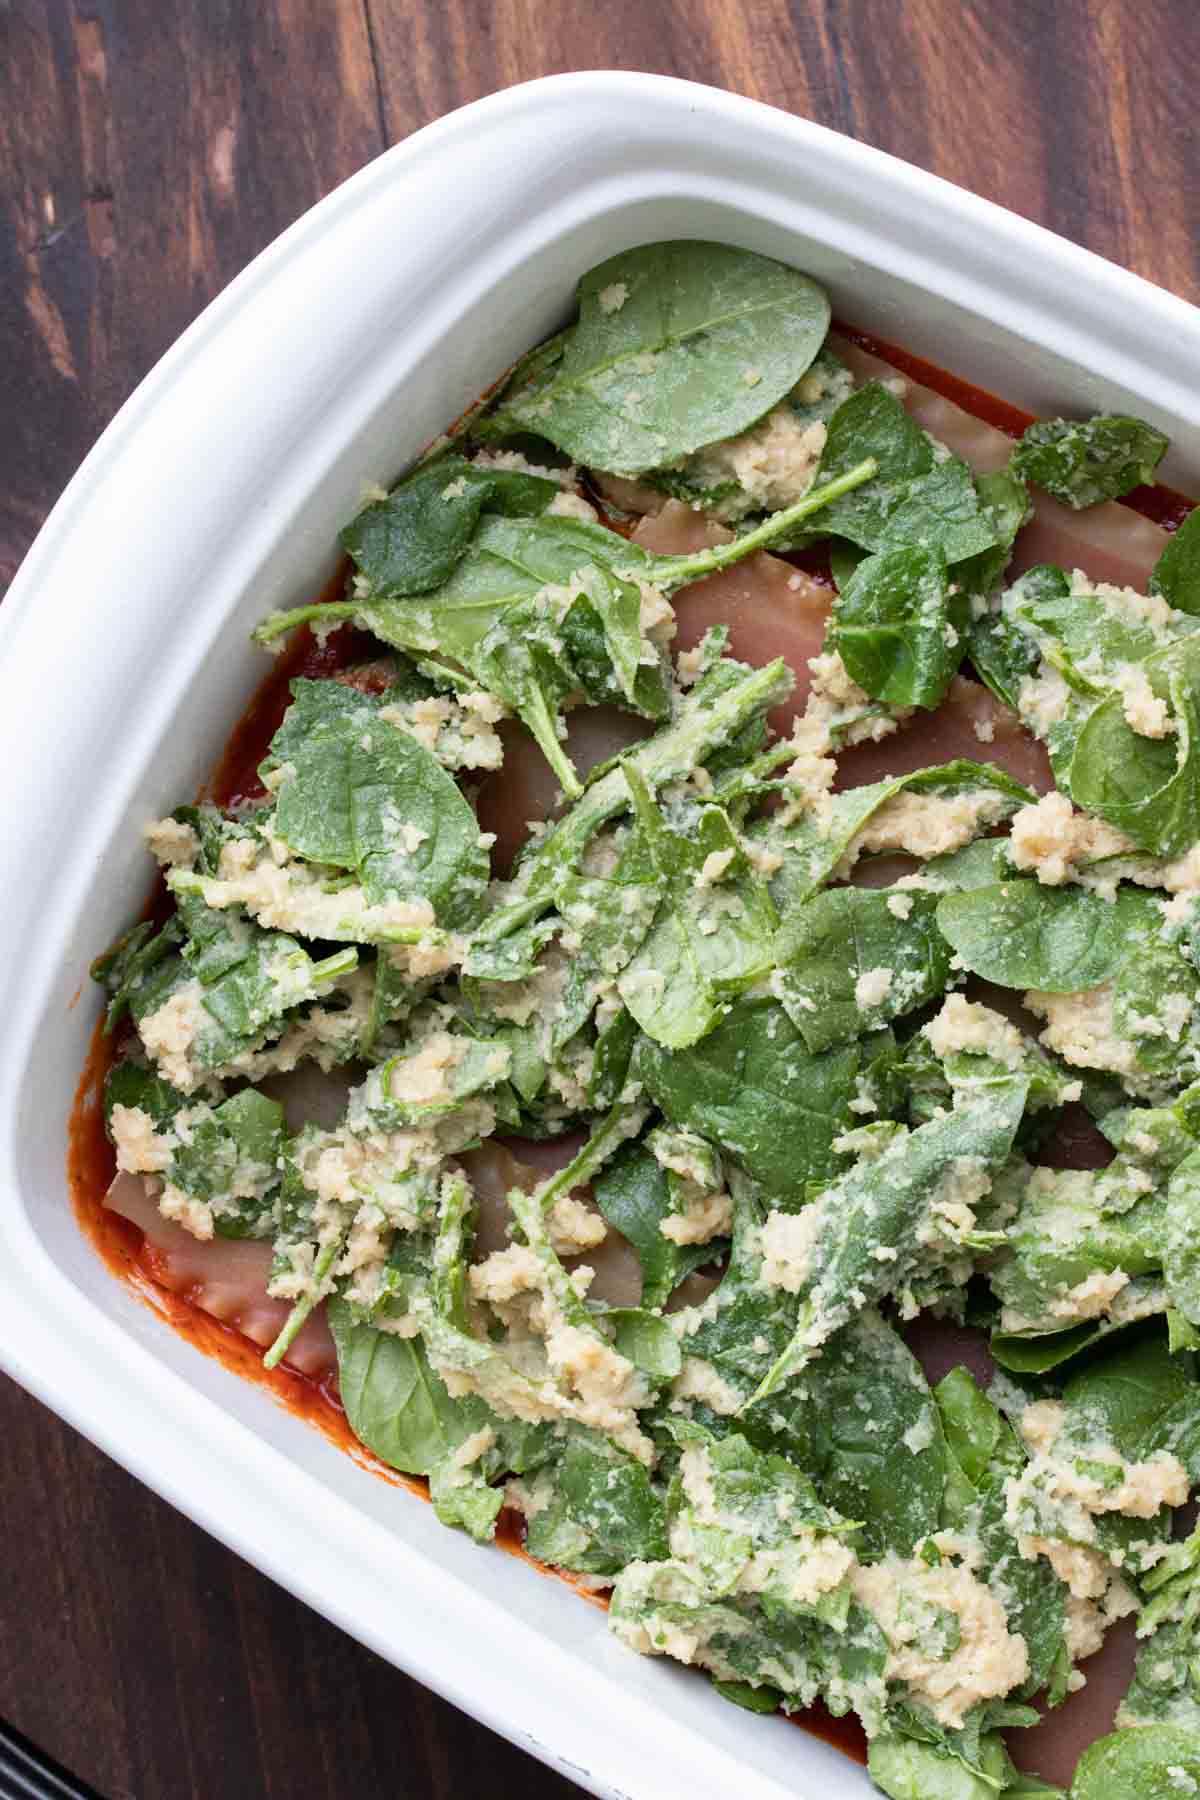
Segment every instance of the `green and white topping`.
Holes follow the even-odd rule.
[[[1200,523],[1176,532],[1143,595],[1045,564],[1005,577],[1036,487],[1079,509],[1151,480],[1166,443],[1149,425],[1117,416],[1031,426],[1003,470],[980,476],[912,419],[893,383],[859,380],[828,344],[829,302],[812,280],[763,257],[704,243],[623,251],[581,282],[579,316],[341,534],[353,567],[343,600],[270,617],[256,637],[353,621],[381,646],[363,679],[300,679],[261,769],[262,802],[231,811],[185,805],[146,831],[175,906],[165,926],[139,925],[95,966],[120,1043],[106,1107],[119,1167],[192,1235],[269,1241],[271,1293],[291,1308],[268,1365],[324,1307],[350,1426],[379,1458],[427,1479],[439,1518],[487,1541],[504,1505],[523,1515],[529,1553],[612,1592],[612,1628],[633,1649],[697,1664],[740,1706],[857,1712],[870,1738],[870,1774],[896,1800],[980,1800],[1061,1792],[1015,1770],[1001,1733],[1065,1699],[1114,1620],[1136,1613],[1142,1649],[1117,1732],[1084,1754],[1073,1800],[1141,1800],[1200,1791],[1200,1540],[1173,1534],[1200,1464]],[[825,547],[837,586],[821,650],[804,669],[732,657],[723,625],[676,657],[674,594],[758,556]],[[838,790],[839,753],[908,730],[978,682],[1046,748],[1056,786],[1035,793],[988,759],[992,725],[975,731],[980,752]],[[475,803],[524,734],[551,768],[561,802],[498,872]],[[986,1391],[960,1366],[931,1387],[904,1336],[929,1315],[987,1332],[999,1375]],[[661,555],[601,519],[646,494],[673,497],[717,525],[703,549]],[[640,722],[608,760],[585,773],[567,739],[573,713],[602,704]],[[1085,1108],[1113,1150],[1107,1167],[1057,1167],[1063,1108]],[[342,1081],[340,1116],[305,1117],[292,1076],[304,1064]],[[564,1139],[560,1168],[537,1179],[504,1145]],[[771,724],[798,679],[807,702],[785,735]]]

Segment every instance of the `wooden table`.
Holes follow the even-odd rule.
[[[497,88],[542,74],[591,67],[654,70],[719,84],[824,122],[998,200],[1189,298],[1200,299],[1200,190],[1195,163],[1194,72],[1200,57],[1200,7],[1188,0],[750,0],[269,0],[0,0],[0,421],[0,586],[11,577],[57,494],[120,403],[189,321],[274,235],[370,157],[434,117]],[[219,1547],[9,1383],[0,1389],[5,1474],[0,1552],[0,1713],[113,1800],[301,1800],[354,1795],[556,1797],[578,1792],[392,1669]]]

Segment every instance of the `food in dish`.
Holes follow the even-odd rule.
[[[104,1106],[119,1173],[111,1196],[202,1288],[253,1289],[267,1362],[319,1368],[332,1352],[349,1425],[383,1462],[426,1478],[440,1518],[486,1542],[504,1506],[521,1514],[528,1553],[605,1591],[622,1641],[707,1668],[726,1698],[761,1711],[823,1704],[863,1720],[875,1783],[892,1796],[1057,1792],[1017,1772],[1001,1735],[1070,1700],[1111,1627],[1135,1614],[1145,1638],[1116,1732],[1085,1753],[1073,1778],[1078,1799],[1200,1780],[1193,1612],[1200,1539],[1172,1535],[1200,1467],[1200,1291],[1194,1247],[1200,1195],[1197,680],[1200,531],[1187,516],[1172,535],[1113,501],[1152,479],[1166,439],[1130,417],[1034,423],[1015,444],[831,332],[827,299],[802,273],[725,246],[668,243],[622,253],[582,280],[578,320],[529,356],[389,493],[379,489],[342,534],[352,568],[342,596],[263,621],[258,638],[277,647],[294,627],[366,634],[320,678],[302,675],[239,804],[182,806],[146,831],[172,904],[99,959],[114,1050]]]

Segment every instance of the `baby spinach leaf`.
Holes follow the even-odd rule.
[[[575,872],[582,851],[601,826],[627,809],[630,798],[625,768],[636,768],[652,790],[683,777],[789,692],[793,678],[781,658],[758,670],[739,664],[722,664],[694,688],[669,726],[621,755],[606,772],[594,778],[583,795],[542,840],[521,866],[519,891],[492,914],[474,936],[464,967],[467,974],[497,979],[514,978],[498,974],[498,947],[515,934],[527,933],[531,922],[551,908],[558,883]]]
[[[1096,813],[1127,833],[1139,847],[1163,858],[1180,856],[1198,839],[1200,825],[1200,642],[1189,637],[1146,659],[1142,666],[1155,696],[1168,701],[1176,731],[1158,739],[1133,731],[1125,717],[1123,695],[1115,692],[1094,707],[1079,730],[1064,783],[1076,805]]]
[[[672,1050],[643,1036],[635,1049],[631,1073],[672,1123],[720,1145],[758,1182],[774,1204],[792,1211],[804,1204],[807,1183],[829,1179],[843,1164],[833,1145],[850,1121],[849,1102],[857,1095],[857,1077],[867,1069],[870,1054],[857,1044],[813,1055],[783,1008],[777,1002],[743,998],[733,1004],[713,1030],[689,1050]]]
[[[1168,1295],[1174,1308],[1193,1325],[1200,1326],[1200,1148],[1183,1158],[1171,1177],[1167,1192],[1163,1254],[1163,1270]]]
[[[792,911],[776,937],[774,991],[812,1053],[877,1029],[943,992],[950,974],[950,952],[934,921],[938,897],[920,891],[905,895],[910,907],[902,918],[889,911],[888,892],[847,887],[822,892]]]
[[[665,1509],[642,1463],[595,1434],[573,1433],[554,1472],[555,1493],[550,1505],[536,1512],[529,1522],[525,1547],[529,1554],[545,1562],[602,1575],[614,1575],[632,1561],[657,1561],[669,1556]]]
[[[712,1029],[726,1003],[770,970],[774,911],[724,812],[712,805],[700,808],[690,837],[669,830],[654,804],[643,776],[632,764],[624,766],[639,828],[664,893],[654,923],[616,982],[624,1004],[645,1033],[668,1048],[687,1049]]]
[[[643,1144],[628,1144],[594,1182],[593,1193],[603,1217],[631,1244],[641,1265],[643,1284],[641,1299],[642,1307],[662,1307],[685,1274],[714,1258],[714,1245],[680,1245],[664,1235],[659,1226],[673,1211],[667,1173]]]
[[[852,679],[872,697],[888,704],[933,708],[941,701],[962,658],[963,644],[950,622],[948,566],[940,549],[911,544],[867,556],[848,579],[834,605],[829,637]]]
[[[1154,903],[1142,894],[1122,891],[1112,903],[1078,887],[1046,887],[1033,878],[1015,877],[994,885],[942,896],[936,908],[937,927],[968,970],[1001,986],[1068,994],[1099,985],[1115,975],[1129,953],[1130,933],[1145,926]]]
[[[816,1213],[793,1339],[757,1388],[753,1399],[759,1400],[795,1378],[814,1358],[822,1345],[863,1307],[903,1291],[916,1275],[927,1273],[938,1228],[935,1208],[948,1177],[952,1185],[962,1157],[972,1158],[971,1168],[995,1169],[1006,1160],[1024,1110],[1028,1079],[1014,1076],[980,1100],[959,1105],[954,1111],[897,1137],[878,1157],[860,1161],[814,1202]]]
[[[1065,1383],[1062,1399],[1069,1415],[1065,1430],[1076,1443],[1106,1442],[1112,1444],[1126,1462],[1145,1460],[1160,1450],[1176,1455],[1188,1471],[1193,1482],[1200,1478],[1200,1392],[1189,1357],[1171,1354],[1162,1336],[1149,1336],[1095,1359]]]
[[[788,1342],[794,1328],[797,1305],[795,1297],[763,1283],[762,1228],[768,1206],[754,1183],[734,1170],[730,1182],[734,1203],[734,1226],[729,1261],[714,1298],[690,1318],[681,1346],[685,1355],[707,1361],[733,1393],[746,1400]],[[738,1424],[754,1431],[761,1448],[778,1449],[773,1437],[778,1421],[766,1408],[743,1408]]]
[[[104,1033],[109,1036],[122,1017],[133,1009],[135,1017],[154,1010],[175,981],[175,956],[183,936],[179,922],[172,920],[160,928],[151,921],[144,921],[124,936],[107,952],[91,964],[91,979],[104,986],[110,997],[105,1017]]]
[[[493,1538],[496,1520],[505,1502],[504,1487],[490,1485],[483,1471],[476,1466],[465,1470],[457,1466],[453,1453],[446,1461],[436,1466],[429,1474],[429,1491],[435,1514],[443,1525],[465,1529],[476,1542],[487,1542]]]
[[[738,1426],[757,1447],[776,1451],[810,1474],[823,1501],[862,1525],[855,1542],[860,1554],[869,1559],[892,1553],[908,1557],[919,1540],[938,1531],[946,1470],[945,1446],[939,1413],[919,1365],[896,1332],[874,1311],[867,1310],[826,1343],[811,1381],[770,1397],[740,1414]]]
[[[928,792],[945,795],[976,794],[985,789],[999,796],[993,815],[997,821],[1036,797],[998,768],[961,759],[832,795],[829,818],[808,816],[793,824],[780,825],[770,817],[749,829],[747,835],[782,857],[782,865],[770,881],[771,896],[786,920],[793,907],[802,905],[833,875],[859,832],[891,797],[903,791]]]
[[[1195,1731],[1179,1726],[1162,1724],[1118,1730],[1088,1746],[1079,1760],[1070,1791],[1070,1800],[1165,1800],[1177,1792],[1186,1794],[1188,1782],[1200,1786],[1200,1740]]]
[[[1153,482],[1155,470],[1170,442],[1162,432],[1136,418],[1120,415],[1097,415],[1085,421],[1054,420],[1037,422],[1028,427],[1012,457],[1012,467],[1019,476],[1041,487],[1073,509],[1086,508],[1105,500],[1117,499],[1136,486]]]
[[[1161,596],[1176,610],[1192,615],[1200,614],[1200,508],[1189,514],[1171,535],[1150,576],[1148,592]]]
[[[892,1800],[997,1800],[1005,1760],[1000,1738],[985,1747],[987,1773],[981,1772],[942,1745],[899,1734],[885,1734],[872,1739],[868,1753],[868,1771],[875,1785]],[[1021,1788],[1017,1792],[1064,1800],[1061,1791],[1038,1784],[1031,1788]],[[1002,1791],[1006,1795],[1013,1791],[1006,1784]]]
[[[858,389],[840,405],[831,418],[819,474],[822,480],[840,473],[867,456],[878,464],[878,475],[853,494],[841,498],[825,510],[818,529],[846,539],[869,552],[900,549],[916,544],[939,551],[951,565],[992,549],[1002,529],[992,507],[982,505],[968,466],[956,456],[941,455],[891,391],[875,381]]]
[[[681,241],[620,252],[582,278],[579,322],[565,334],[558,358],[488,422],[489,436],[525,429],[548,439],[580,463],[628,475],[670,464],[702,446],[744,431],[793,388],[815,358],[829,326],[829,302],[813,281],[775,261],[729,246]]]
[[[490,871],[474,813],[450,774],[417,740],[379,716],[379,703],[350,690],[351,703],[316,709],[311,690],[322,683],[303,687],[296,700],[310,726],[302,732],[285,718],[283,744],[271,745],[282,775],[276,794],[275,830],[298,856],[355,873],[371,906],[395,900],[428,900],[445,929],[467,929],[478,920]]]
[[[981,504],[989,516],[996,537],[993,546],[957,564],[954,579],[961,595],[989,596],[999,587],[1010,558],[1017,533],[1030,515],[1029,495],[1025,482],[1009,468],[977,475],[975,483]],[[968,622],[969,608],[962,607],[952,621],[961,631]]]
[[[610,1308],[603,1316],[606,1328],[610,1331],[615,1348],[646,1377],[652,1388],[673,1380],[680,1372],[682,1359],[678,1340],[669,1322],[658,1314],[641,1307]]]
[[[335,1298],[328,1303],[327,1314],[337,1353],[340,1397],[352,1430],[365,1445],[389,1465],[409,1474],[428,1474],[488,1421],[488,1408],[474,1396],[452,1399],[439,1375],[432,1369],[420,1338],[404,1338],[355,1321],[349,1302]]]
[[[483,510],[515,518],[541,515],[561,490],[554,481],[520,471],[476,466],[459,455],[448,455],[417,468],[384,499],[370,503],[341,531],[339,541],[377,596],[421,594],[446,582],[468,546]]]
[[[212,1229],[219,1235],[234,1238],[270,1236],[273,1226],[273,1202],[279,1186],[285,1134],[282,1105],[250,1087],[215,1105],[183,1094],[139,1064],[126,1059],[112,1069],[105,1083],[105,1115],[110,1131],[114,1106],[137,1109],[148,1117],[159,1136],[169,1140],[169,1156],[161,1170],[162,1181],[186,1197],[211,1209]]]
[[[264,644],[299,622],[353,619],[387,643],[435,659],[444,680],[455,683],[454,663],[472,672],[478,681],[497,680],[551,761],[568,794],[578,795],[578,779],[547,725],[547,713],[556,721],[560,683],[582,680],[556,630],[582,597],[592,615],[605,618],[605,635],[616,671],[629,669],[624,586],[648,580],[666,596],[682,585],[735,563],[786,536],[805,519],[872,476],[875,464],[864,460],[730,543],[680,556],[657,556],[602,526],[559,516],[525,520],[485,516],[453,575],[437,590],[417,596],[375,598],[371,595],[272,615],[254,634]],[[503,651],[524,640],[508,616],[519,606],[525,632],[536,614],[537,667],[530,669],[525,655],[509,681]],[[652,697],[656,717],[666,709],[661,688]]]

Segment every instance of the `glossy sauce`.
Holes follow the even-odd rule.
[[[398,1473],[371,1454],[351,1433],[332,1378],[316,1381],[283,1366],[270,1372],[263,1367],[261,1347],[201,1309],[192,1299],[161,1284],[157,1255],[136,1225],[104,1206],[104,1195],[115,1173],[115,1156],[103,1130],[101,1099],[105,1076],[121,1051],[121,1033],[105,1039],[98,1022],[69,1123],[67,1170],[74,1209],[84,1232],[109,1270],[201,1353],[215,1357],[228,1370],[267,1388],[276,1402],[314,1426],[365,1469],[396,1486],[428,1499],[427,1482]],[[341,626],[320,643],[308,627],[302,627],[275,662],[232,734],[204,796],[222,807],[261,803],[268,796],[256,772],[288,706],[293,678],[326,679],[379,653],[373,638],[351,626]],[[1033,416],[878,338],[840,325],[842,336],[1004,433],[1019,438]],[[982,1362],[987,1353],[978,1334],[950,1333],[932,1323],[910,1337],[922,1361],[941,1372],[949,1360]],[[861,1763],[866,1762],[866,1737],[853,1714],[836,1719],[820,1704],[791,1719]],[[570,1574],[538,1563],[523,1550],[524,1521],[507,1507],[499,1515],[495,1541],[500,1548],[565,1582],[592,1603],[607,1608],[607,1599]],[[1174,530],[1195,504],[1168,488],[1141,487],[1122,502],[1168,530]],[[787,558],[819,587],[832,588],[827,551],[819,546]],[[1086,1164],[1098,1154],[1086,1121],[1074,1121],[1080,1144],[1071,1143],[1064,1161]],[[147,917],[165,917],[170,908],[166,887],[159,883],[147,907]],[[343,563],[318,598],[340,599],[347,569]]]

